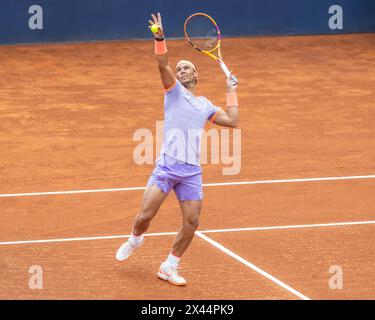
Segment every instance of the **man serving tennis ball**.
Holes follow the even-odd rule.
[[[236,90],[237,86],[232,86],[231,82],[227,79],[227,110],[225,111],[214,105],[204,97],[194,95],[198,77],[197,67],[190,61],[182,60],[177,63],[175,75],[169,64],[165,37],[160,12],[156,16],[151,14],[153,21],[149,20],[149,29],[153,28],[155,51],[155,55],[165,91],[164,114],[164,139],[160,154],[156,162],[156,166],[147,184],[139,213],[135,217],[130,238],[117,250],[116,259],[122,261],[128,259],[132,254],[144,241],[144,234],[147,230],[152,220],[171,189],[175,191],[182,213],[182,226],[178,232],[171,251],[166,260],[161,265],[157,274],[158,277],[175,285],[181,286],[186,285],[185,279],[179,275],[177,270],[181,257],[191,243],[195,231],[198,227],[203,195],[202,188],[202,172],[199,161],[200,155],[200,143],[202,130],[207,119],[218,125],[229,127],[236,127],[238,122],[238,106]],[[193,137],[187,133],[192,130],[201,134]],[[176,135],[176,129],[184,134]],[[156,24],[158,28],[153,27]]]

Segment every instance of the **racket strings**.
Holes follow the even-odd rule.
[[[218,29],[212,21],[206,17],[202,16],[195,16],[188,21],[186,25],[186,33],[189,39],[194,46],[201,50],[208,51],[214,50],[217,46],[219,41],[219,36]]]

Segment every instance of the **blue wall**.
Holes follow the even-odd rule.
[[[164,19],[164,26],[168,37],[183,37],[183,22],[188,15],[200,11],[205,12],[213,16],[218,23],[224,36],[263,35],[306,34],[324,34],[366,32],[375,32],[375,0],[231,0],[227,1],[207,0],[184,1],[178,0],[155,0],[151,1],[141,0],[132,1],[128,0],[0,0],[0,44],[15,43],[50,42],[98,40],[152,38],[147,27],[150,13],[160,11]],[[343,30],[330,30],[328,23],[329,17],[328,8],[335,4],[343,7],[344,25]],[[31,5],[41,5],[44,15],[44,30],[30,30],[28,23],[30,16],[28,10]]]

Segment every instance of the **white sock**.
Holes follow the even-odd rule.
[[[179,263],[181,258],[176,256],[171,253],[170,253],[166,261],[168,263],[173,266],[177,266]]]
[[[134,232],[132,232],[129,238],[130,243],[134,245],[137,245],[142,242],[142,241],[144,237],[145,236],[141,235],[137,236],[132,233]]]

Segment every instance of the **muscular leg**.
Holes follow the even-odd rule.
[[[140,211],[135,218],[134,221],[132,233],[129,239],[124,243],[121,246],[116,253],[116,259],[119,261],[124,261],[128,259],[133,253],[134,249],[138,247],[142,244],[144,238],[143,238],[142,234],[148,229],[150,222],[155,215],[168,194],[163,192],[155,185],[151,185],[145,190]]]
[[[145,189],[140,211],[136,216],[134,220],[133,227],[133,235],[140,235],[144,233],[148,228],[151,221],[157,213],[161,205],[166,198],[168,194],[162,191],[154,184]]]
[[[177,235],[175,241],[173,245],[172,254],[180,258],[186,250],[190,244],[194,235],[195,231],[199,224],[199,218],[201,209],[201,205],[202,201],[198,200],[199,201],[179,201],[180,207],[182,211],[183,218],[183,222],[182,226]]]

